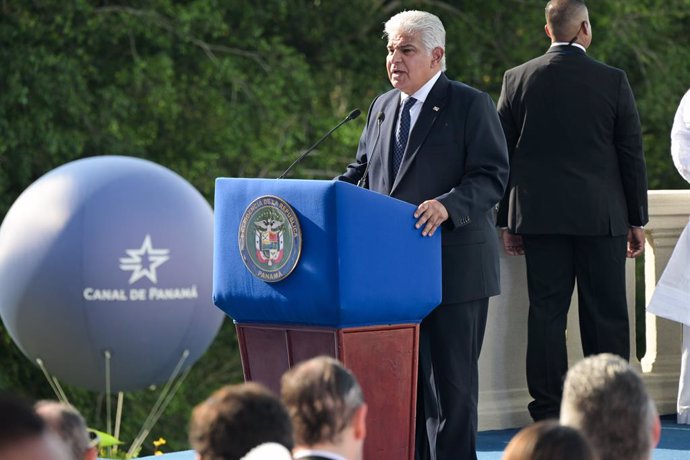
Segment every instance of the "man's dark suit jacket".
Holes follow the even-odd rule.
[[[519,234],[608,235],[625,235],[630,226],[642,226],[648,221],[646,172],[640,132],[640,123],[632,92],[625,73],[588,57],[584,51],[574,46],[554,46],[545,54],[506,72],[498,110],[505,133],[511,160],[511,170],[509,187],[499,207],[498,224]]]
[[[499,251],[493,212],[494,207],[503,195],[508,175],[508,159],[503,132],[492,100],[488,95],[466,85],[450,80],[442,73],[424,102],[419,116],[412,130],[398,176],[393,180],[391,170],[391,148],[400,102],[400,92],[396,88],[376,98],[369,109],[367,123],[360,140],[357,159],[339,179],[355,183],[363,176],[367,161],[372,161],[368,173],[368,185],[370,189],[416,205],[430,199],[438,199],[446,208],[450,217],[442,226],[442,273],[443,303],[456,303],[493,296],[500,292],[498,255]],[[386,114],[382,123],[378,121],[378,113]]]

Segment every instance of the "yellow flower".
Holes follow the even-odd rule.
[[[166,444],[167,442],[164,438],[160,437],[158,440],[154,440],[153,443],[154,447],[156,447],[156,448]]]

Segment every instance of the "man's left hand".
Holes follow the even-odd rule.
[[[414,214],[417,221],[414,227],[418,229],[423,227],[422,236],[433,236],[436,230],[442,223],[448,219],[449,215],[445,207],[438,200],[427,200],[420,204]]]
[[[630,228],[627,237],[627,254],[626,254],[628,258],[635,258],[642,254],[645,246],[645,242],[644,229],[639,227]]]

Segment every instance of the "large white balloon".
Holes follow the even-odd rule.
[[[211,297],[213,229],[213,213],[205,199],[185,180],[168,169],[148,161],[129,157],[101,156],[71,162],[46,174],[29,187],[14,203],[0,227],[0,316],[14,341],[31,361],[42,360],[49,372],[65,382],[93,390],[105,389],[105,353],[109,351],[112,391],[131,390],[162,382],[170,376],[185,351],[189,352],[183,368],[189,367],[203,354],[221,327],[224,314],[213,306]]]

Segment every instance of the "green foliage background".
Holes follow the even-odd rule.
[[[388,88],[384,65],[385,43],[381,38],[383,21],[401,9],[425,9],[440,15],[447,29],[448,75],[490,93],[497,100],[504,70],[542,53],[549,45],[543,30],[543,0],[422,0],[418,1],[350,0],[190,0],[110,1],[0,0],[0,219],[25,187],[50,170],[72,160],[95,155],[127,155],[150,159],[180,173],[212,202],[215,177],[275,177],[306,147],[356,106],[365,110],[373,97]],[[673,167],[669,153],[669,131],[678,101],[690,85],[690,0],[609,0],[588,3],[595,36],[590,55],[627,71],[641,115],[651,189],[688,188]],[[166,436],[169,450],[186,450],[185,428],[191,407],[222,384],[242,380],[233,324],[227,320],[215,342],[196,366],[149,439]],[[363,124],[363,117],[345,126],[293,172],[293,177],[332,178],[352,159]],[[54,397],[39,371],[23,357],[0,324],[0,387],[34,398]],[[158,393],[146,390],[127,395],[122,439],[131,441]],[[68,394],[94,427],[104,429],[103,396],[68,387]],[[152,452],[148,441],[142,454]]]

